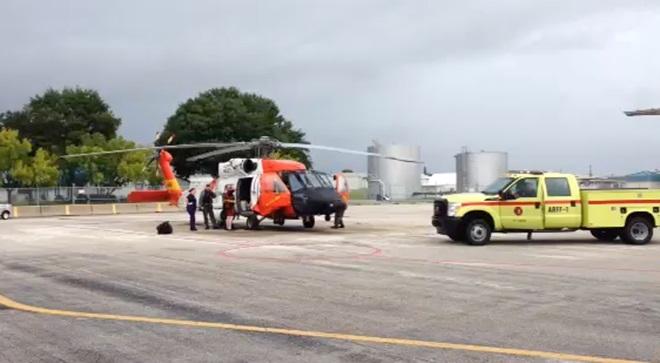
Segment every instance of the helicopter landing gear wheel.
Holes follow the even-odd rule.
[[[222,209],[219,215],[218,226],[220,228],[226,228],[226,218],[227,220],[226,210],[224,209]]]
[[[259,222],[260,222],[257,216],[258,215],[252,215],[248,216],[246,221],[246,225],[249,230],[257,230],[259,226]]]
[[[313,228],[315,224],[315,220],[314,216],[305,216],[307,217],[303,217],[303,226],[306,228]]]

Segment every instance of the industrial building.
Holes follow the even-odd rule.
[[[498,178],[505,175],[508,171],[508,155],[504,152],[471,152],[464,150],[455,156],[456,162],[456,192],[478,192],[482,190]]]
[[[642,171],[624,176],[622,178],[624,182],[625,187],[630,188],[639,188],[656,189],[660,188],[660,171],[656,170],[651,171]]]
[[[654,189],[660,189],[660,170],[648,170],[634,173],[623,176],[599,177],[587,177],[579,178],[581,188],[588,189],[602,189],[625,188]]]
[[[403,162],[387,159],[369,156],[367,164],[368,184],[368,198],[379,200],[400,200],[409,198],[421,190],[421,183],[420,176],[422,172],[420,164]],[[421,152],[419,146],[400,145],[394,144],[385,145],[374,141],[374,145],[368,147],[367,152],[377,153],[407,159],[421,160]]]

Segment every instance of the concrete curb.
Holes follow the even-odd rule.
[[[85,204],[30,206],[14,206],[12,209],[12,218],[31,218],[61,216],[83,216],[106,215],[149,213],[180,212],[183,210],[176,206],[172,206],[167,203],[115,203],[111,204]]]

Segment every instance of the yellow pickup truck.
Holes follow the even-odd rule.
[[[595,238],[605,241],[612,241],[619,237],[627,243],[640,245],[648,243],[652,239],[654,229],[660,216],[660,190],[638,189],[621,189],[581,190],[576,177],[570,174],[539,172],[528,172],[511,174],[497,180],[480,193],[465,193],[449,195],[435,201],[432,222],[438,233],[446,235],[456,241],[464,241],[472,245],[483,245],[489,242],[492,232],[526,232],[530,238],[532,232],[556,232],[581,230],[589,230]]]

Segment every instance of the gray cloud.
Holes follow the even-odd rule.
[[[345,1],[328,3],[304,1],[244,2],[195,1],[191,2],[143,1],[88,2],[84,1],[45,2],[4,0],[0,7],[0,40],[5,54],[0,72],[0,110],[15,109],[46,88],[77,85],[99,89],[123,121],[122,134],[146,143],[180,103],[208,88],[233,85],[275,99],[284,114],[307,132],[311,142],[363,149],[372,139],[421,145],[425,160],[431,170],[452,170],[453,156],[464,144],[474,150],[485,149],[510,151],[511,167],[557,169],[584,172],[590,163],[598,173],[617,173],[657,167],[655,146],[660,129],[660,119],[627,119],[621,113],[622,109],[660,105],[659,62],[660,4],[654,1],[526,1],[522,0],[442,2],[434,1]],[[365,168],[363,159],[316,152],[318,169]]]

